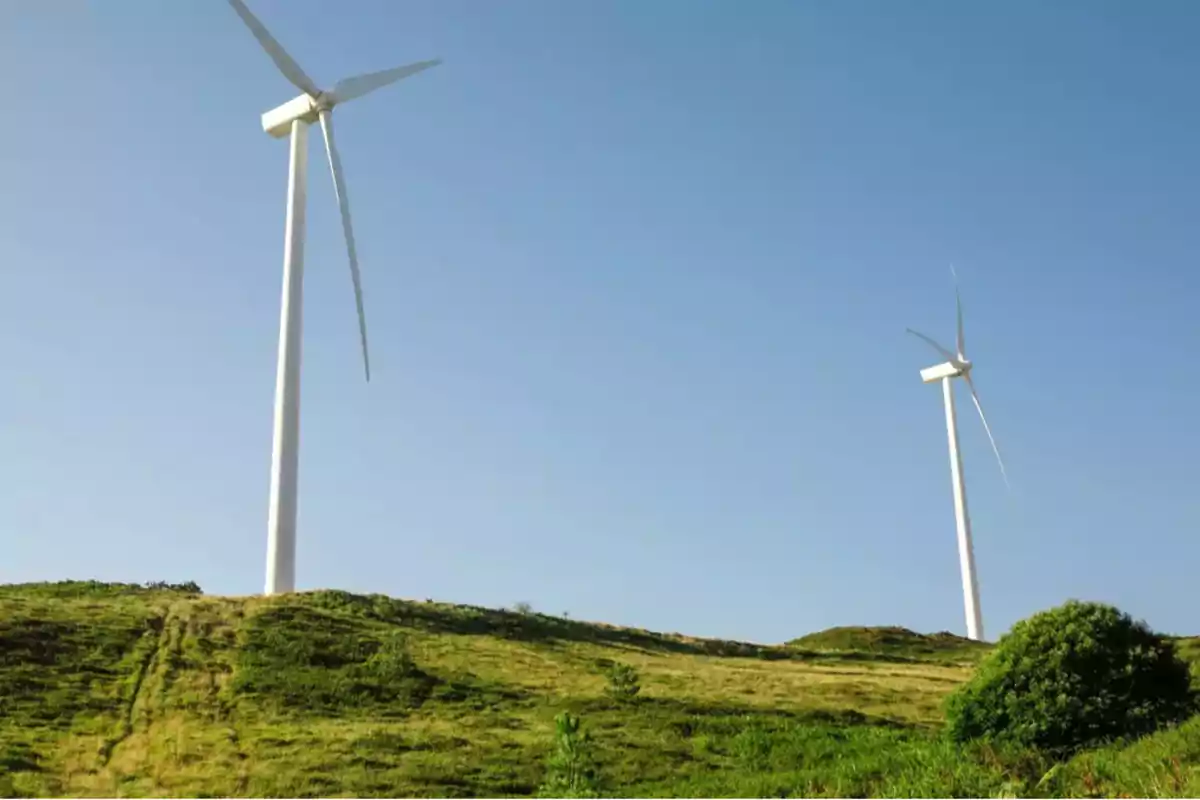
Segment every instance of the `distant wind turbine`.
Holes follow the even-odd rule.
[[[274,420],[265,593],[270,594],[295,591],[295,567],[301,356],[303,263],[307,160],[307,129],[310,124],[320,122],[341,217],[357,310],[365,377],[371,379],[359,268],[341,160],[335,144],[332,117],[334,107],[441,63],[440,58],[340,80],[330,91],[321,91],[241,0],[227,0],[287,80],[304,94],[262,115],[263,130],[277,139],[290,135],[290,157],[284,253],[284,267]]]
[[[948,435],[952,484],[968,638],[981,641],[984,635],[961,456],[959,448],[952,380],[959,377],[965,380],[998,462],[1003,479],[1008,486],[1008,479],[1002,458],[983,411],[971,375],[973,363],[966,358],[963,325],[963,313],[956,272],[950,267],[955,284],[957,319],[957,352],[953,353],[926,335],[912,329],[906,331],[924,340],[947,360],[920,372],[923,381],[927,383],[942,381]]]

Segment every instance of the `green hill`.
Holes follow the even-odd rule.
[[[0,587],[0,794],[48,796],[529,796],[546,781],[558,712],[578,714],[596,767],[595,790],[615,796],[993,796],[1020,794],[1195,796],[1200,792],[1200,722],[1128,746],[1087,753],[1056,769],[1036,757],[981,748],[959,750],[937,737],[942,697],[967,676],[982,647],[945,634],[924,636],[900,629],[836,629],[776,646],[688,638],[538,615],[323,591],[273,598],[217,598],[172,589],[78,582]],[[631,700],[612,695],[609,671],[616,662],[635,668],[642,690]]]
[[[920,634],[901,627],[838,627],[803,636],[789,642],[790,646],[821,652],[860,653],[875,655],[890,655],[912,659],[974,662],[986,653],[990,645],[971,640],[946,632],[934,634]]]

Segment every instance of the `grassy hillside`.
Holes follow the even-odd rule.
[[[898,629],[837,629],[776,646],[694,639],[527,614],[324,591],[277,598],[220,598],[130,586],[73,583],[0,587],[0,791],[11,795],[514,796],[535,794],[547,776],[547,760],[554,747],[554,716],[565,709],[580,716],[596,764],[598,792],[621,796],[995,796],[1023,794],[1195,796],[1200,792],[1200,721],[1134,744],[1085,754],[1057,769],[1033,756],[978,748],[962,751],[937,738],[941,698],[968,675],[981,647],[946,634],[929,637]],[[633,700],[610,697],[608,671],[617,662],[636,668],[642,689]]]
[[[838,627],[803,636],[788,643],[792,647],[810,650],[845,654],[860,653],[876,657],[888,655],[917,660],[961,662],[974,662],[983,656],[989,648],[987,644],[970,640],[947,632],[929,635],[917,633],[902,627]]]

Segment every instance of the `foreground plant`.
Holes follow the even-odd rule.
[[[596,770],[592,754],[592,743],[586,732],[581,731],[581,718],[563,711],[555,719],[555,749],[548,762],[546,778],[539,791],[539,796],[561,798],[597,798]]]
[[[1195,708],[1187,665],[1178,658],[1173,643],[1112,606],[1074,601],[1018,622],[980,666],[972,679],[947,699],[947,730],[954,740],[996,739],[1064,755],[1100,741],[1138,737],[1186,717]]]

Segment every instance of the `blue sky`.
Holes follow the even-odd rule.
[[[1200,553],[1197,450],[1198,236],[1200,8],[1191,2],[854,2],[352,0],[249,0],[253,9],[318,83],[440,55],[444,65],[340,109],[338,130],[364,274],[374,380],[363,383],[345,254],[318,138],[310,156],[298,584],[497,606],[527,601],[540,610],[663,630],[776,642],[833,624],[898,624],[921,630],[964,630],[941,394],[918,378],[932,356],[904,327],[953,339],[952,261],[959,269],[976,380],[1014,482],[1007,493],[964,391],[958,400],[987,634],[1071,597],[1109,601],[1169,632],[1200,632],[1191,590]],[[0,579],[196,580],[212,594],[262,591],[287,157],[286,144],[262,134],[258,115],[296,95],[223,1],[11,1],[0,4],[0,72],[6,76],[0,203],[0,345],[6,378],[0,397]]]

